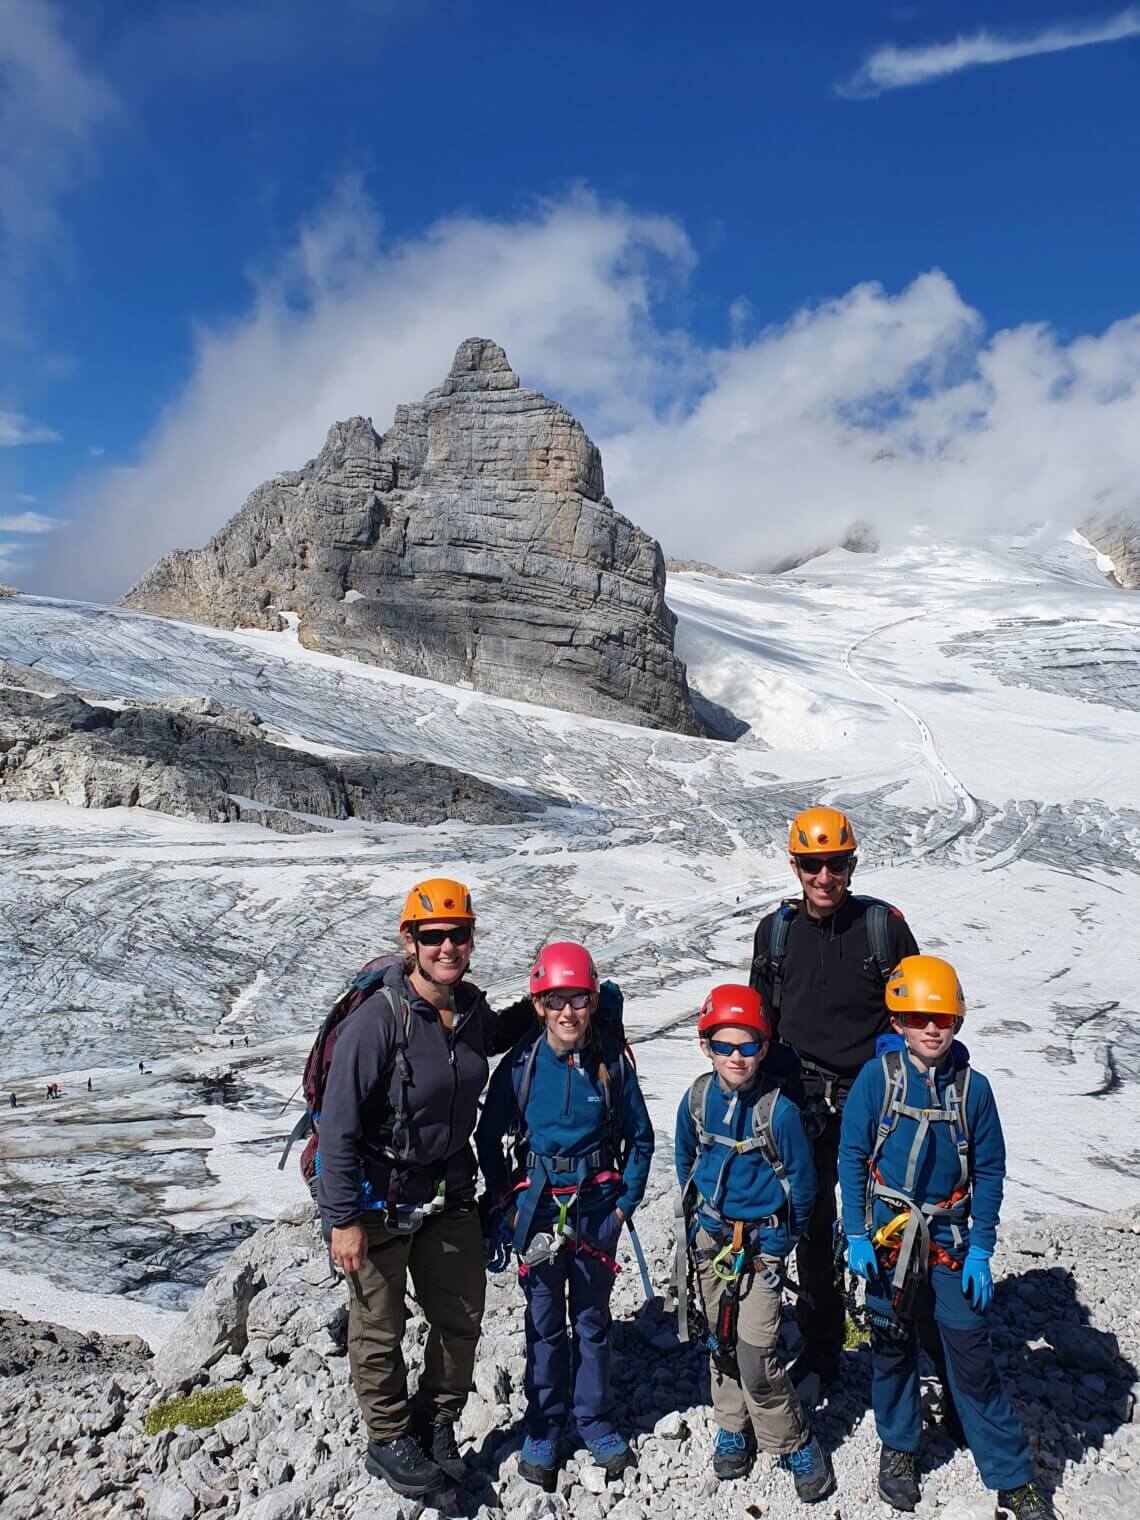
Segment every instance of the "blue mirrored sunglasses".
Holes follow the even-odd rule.
[[[766,1041],[750,1041],[738,1044],[720,1040],[710,1039],[708,1043],[711,1051],[720,1056],[729,1056],[736,1054],[749,1058],[758,1055]]]

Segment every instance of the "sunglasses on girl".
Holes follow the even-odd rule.
[[[473,930],[471,924],[464,924],[453,928],[423,928],[419,930],[416,937],[418,942],[429,947],[438,947],[448,940],[455,946],[463,946],[470,942]]]
[[[951,1013],[933,1012],[899,1012],[895,1016],[904,1027],[914,1030],[920,1030],[932,1023],[940,1030],[952,1029],[957,1024],[957,1016]]]
[[[711,1039],[708,1042],[710,1050],[719,1056],[726,1057],[738,1054],[748,1059],[759,1054],[763,1047],[764,1041],[750,1041],[738,1044],[726,1041]]]
[[[849,868],[851,861],[851,856],[847,854],[837,854],[835,855],[807,855],[798,857],[798,863],[801,871],[805,874],[813,876],[819,874],[826,866],[832,875],[844,874]]]
[[[544,1005],[549,1011],[560,1012],[568,1006],[576,1012],[581,1012],[589,1007],[591,996],[589,992],[576,992],[568,994],[556,993],[544,994],[543,1001]]]

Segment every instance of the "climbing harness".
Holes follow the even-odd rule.
[[[881,1056],[885,1088],[874,1144],[868,1161],[869,1175],[865,1210],[866,1226],[885,1274],[889,1273],[894,1308],[902,1317],[911,1314],[919,1287],[933,1264],[960,1271],[965,1242],[961,1228],[968,1221],[972,1191],[970,1179],[967,1103],[971,1074],[969,1066],[959,1067],[938,1106],[917,1107],[906,1103],[907,1063],[902,1051],[890,1050]],[[918,1168],[932,1124],[948,1123],[959,1162],[959,1182],[948,1198],[936,1203],[916,1202],[914,1192]],[[916,1122],[902,1187],[886,1185],[877,1162],[900,1117]],[[930,1227],[935,1221],[948,1222],[958,1258],[930,1239]],[[875,1229],[873,1215],[875,1200],[881,1200],[896,1211],[889,1221]],[[937,1096],[932,1075],[928,1074],[927,1083],[932,1096]]]

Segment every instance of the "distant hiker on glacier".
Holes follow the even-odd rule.
[[[349,1278],[348,1355],[353,1384],[368,1431],[365,1467],[402,1495],[418,1496],[465,1476],[453,1429],[470,1391],[485,1299],[484,1241],[475,1202],[476,1165],[471,1140],[491,1055],[508,1050],[533,1021],[530,1003],[524,998],[496,1017],[479,988],[465,980],[474,944],[475,912],[469,891],[462,882],[437,877],[411,887],[400,920],[403,955],[377,963],[356,982],[372,977],[370,996],[340,999],[326,1021],[306,1067],[306,1094],[319,1125],[314,1155],[317,1198],[332,1260]],[[408,1275],[429,1327],[416,1399],[410,1403],[402,1348]],[[318,1085],[310,1098],[314,1063]]]
[[[1054,1508],[1035,1485],[1027,1440],[1000,1380],[985,1318],[995,1291],[990,1267],[1005,1177],[1005,1145],[992,1089],[956,1038],[965,1016],[965,1002],[955,969],[940,957],[915,955],[904,958],[888,980],[884,999],[893,1030],[906,1044],[865,1065],[848,1094],[842,1118],[839,1170],[850,1269],[867,1282],[866,1305],[871,1318],[872,1402],[881,1445],[878,1488],[883,1499],[898,1511],[913,1512],[919,1501],[918,1460],[922,1431],[916,1316],[929,1304],[945,1349],[954,1401],[983,1482],[997,1493],[997,1520],[1053,1520]]]
[[[529,988],[538,1024],[496,1069],[475,1137],[488,1192],[519,1257],[519,1277],[526,1298],[526,1434],[518,1465],[522,1477],[553,1492],[571,1418],[595,1463],[612,1479],[634,1462],[634,1454],[618,1427],[610,1387],[610,1300],[617,1272],[617,1239],[643,1198],[654,1148],[653,1131],[620,1019],[620,992],[613,983],[602,985],[593,958],[583,945],[562,940],[543,947],[530,971]]]
[[[798,1497],[807,1504],[824,1498],[835,1486],[830,1462],[815,1436],[779,1352],[782,1301],[787,1257],[814,1210],[816,1179],[800,1109],[765,1071],[772,1030],[759,994],[752,988],[725,983],[712,989],[699,1011],[696,1027],[701,1050],[711,1064],[681,1099],[675,1127],[675,1167],[681,1191],[677,1272],[680,1337],[691,1337],[708,1348],[714,1417],[713,1472],[719,1480],[745,1478],[759,1448],[774,1455],[792,1475]]]
[[[875,1054],[876,1038],[888,1029],[882,989],[895,964],[919,949],[902,913],[886,904],[852,894],[849,887],[857,864],[855,832],[846,815],[831,807],[810,807],[791,822],[788,860],[803,895],[786,901],[757,924],[749,984],[760,993],[778,1039],[798,1052],[806,1098],[804,1117],[818,1179],[815,1209],[797,1248],[798,1281],[804,1292],[797,1309],[805,1347],[794,1371],[798,1381],[814,1370],[824,1386],[836,1378],[845,1334],[846,1312],[833,1261],[840,1120],[847,1095],[863,1064]]]

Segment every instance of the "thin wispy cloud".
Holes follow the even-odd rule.
[[[0,411],[0,447],[16,447],[24,445],[59,441],[60,435],[49,428],[32,424],[24,414],[7,411]]]
[[[59,526],[58,521],[42,514],[30,511],[15,514],[0,514],[0,533],[37,534],[51,532]]]
[[[886,91],[925,84],[971,68],[1131,39],[1140,36],[1140,8],[1132,6],[1102,21],[1086,21],[1050,26],[1028,35],[1000,35],[985,30],[944,43],[904,48],[889,43],[875,50],[848,81],[835,87],[840,95],[855,98],[875,97]]]

